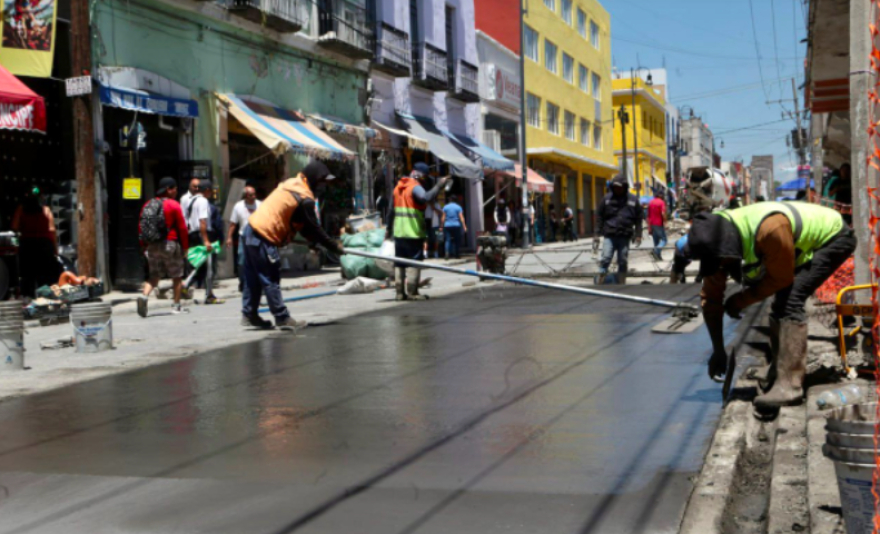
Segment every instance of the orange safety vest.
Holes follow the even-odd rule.
[[[296,233],[303,227],[299,224],[295,224],[291,227],[291,219],[301,200],[306,199],[315,200],[305,175],[299,174],[280,183],[272,193],[264,200],[253,214],[249,217],[248,222],[252,229],[262,237],[276,246],[283,246],[295,237]]]
[[[409,177],[403,177],[394,189],[394,227],[393,232],[395,238],[416,239],[423,239],[427,237],[425,217],[426,204],[414,202],[413,189],[421,184],[417,180]]]

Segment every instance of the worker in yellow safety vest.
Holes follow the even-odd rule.
[[[429,174],[430,168],[426,163],[420,162],[415,164],[409,176],[401,178],[393,192],[393,206],[387,224],[386,239],[394,238],[396,257],[420,261],[424,259],[424,243],[427,238],[427,233],[425,211],[428,205],[436,199],[443,187],[452,178],[448,176],[441,179],[432,187],[434,180]],[[395,264],[395,274],[396,300],[428,298],[419,294],[420,270]]]

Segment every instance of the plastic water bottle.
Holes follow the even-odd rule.
[[[842,406],[855,404],[861,401],[865,395],[863,391],[857,384],[849,384],[840,388],[823,392],[816,400],[817,409],[823,410]]]

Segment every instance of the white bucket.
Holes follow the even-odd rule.
[[[875,455],[873,439],[877,403],[843,406],[832,410],[827,419],[826,430],[826,443],[823,447],[823,453],[834,462],[842,508],[847,534],[870,534],[873,530],[874,505],[873,488],[873,476],[875,468]]]
[[[873,530],[874,500],[872,492],[874,464],[861,464],[839,461],[834,461],[842,508],[847,534],[870,534]]]
[[[24,370],[24,328],[23,323],[8,325],[8,323],[0,323],[0,373],[9,371]]]
[[[828,432],[843,434],[869,434],[873,435],[876,416],[877,403],[867,403],[863,404],[849,405],[832,409],[827,418],[827,422],[825,427]]]
[[[826,435],[826,443],[832,446],[859,449],[869,449],[873,451],[874,447],[874,439],[873,434],[853,434],[829,432]]]
[[[91,303],[71,306],[70,321],[74,330],[76,353],[90,353],[106,351],[113,349],[112,322],[112,306],[107,303]]]
[[[13,320],[23,320],[23,302],[20,300],[12,300],[10,301],[0,301],[0,321]]]

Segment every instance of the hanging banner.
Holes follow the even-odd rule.
[[[57,0],[0,0],[0,26],[2,26],[2,37],[0,37],[0,64],[15,75],[46,78],[51,76],[54,56]]]

